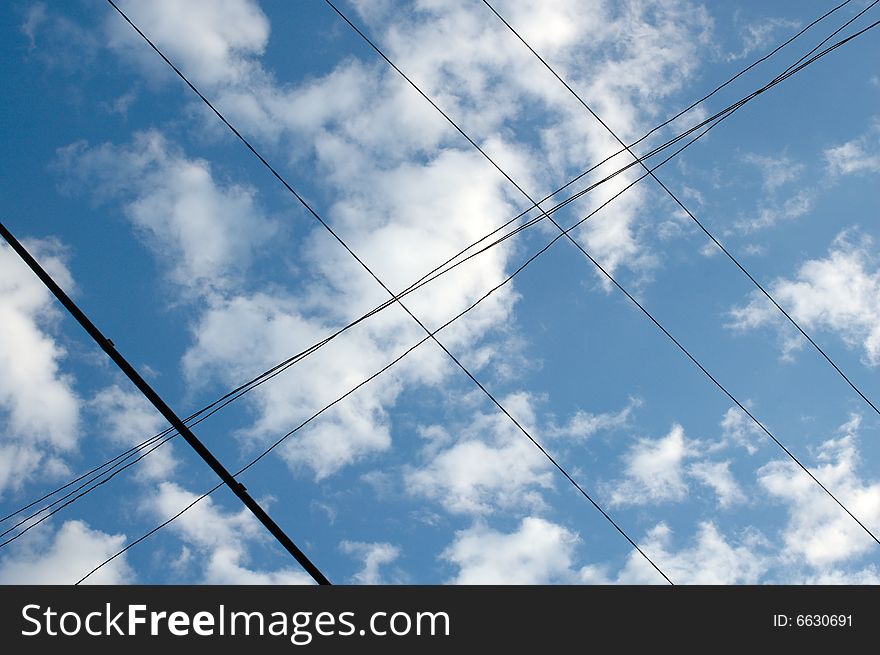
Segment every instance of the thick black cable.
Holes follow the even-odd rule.
[[[711,241],[779,311],[814,348],[851,388],[880,416],[880,411],[877,407],[826,352],[779,303],[727,247],[722,244],[666,184],[662,182],[618,135],[594,110],[522,36],[487,0],[481,0],[489,9],[507,28],[541,63],[609,134],[648,172],[652,178],[666,193],[690,218]],[[875,0],[783,72],[790,71],[880,1]]]
[[[880,541],[829,489],[811,473],[790,450],[786,447],[730,392],[676,339],[668,331],[657,319],[566,231],[559,224],[552,216],[546,215],[549,221],[616,287],[643,313],[734,403],[766,434],[831,498],[880,546]],[[324,0],[335,12],[428,102],[506,179],[531,203],[536,204],[529,194],[506,173],[480,146],[402,71],[389,59],[379,47],[356,26],[329,0]],[[859,32],[863,33],[880,23],[879,21]]]
[[[247,491],[244,486],[236,482],[229,472],[213,454],[183,422],[177,415],[116,348],[114,344],[102,333],[78,306],[7,228],[0,221],[0,235],[95,342],[146,398],[182,436],[187,443],[233,492],[288,553],[320,584],[330,584],[328,579]]]

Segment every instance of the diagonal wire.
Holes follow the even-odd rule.
[[[75,495],[74,501],[104,484],[121,471],[111,473],[115,468],[127,469],[176,436],[176,431],[169,428],[143,442],[117,455],[110,460],[1,518],[3,522],[94,474],[93,478],[20,521],[1,534],[0,538]],[[278,375],[350,328],[392,304],[395,300],[388,300],[305,350],[283,361],[188,417],[186,423],[217,406],[193,425],[197,424],[250,391]],[[403,297],[507,239],[543,220],[544,216],[540,215],[523,224],[479,250],[445,268],[449,264],[472,248],[530,212],[531,207],[463,249],[424,275],[397,296]],[[828,37],[788,68],[786,73],[762,88],[641,157],[642,162],[662,151],[686,135],[712,122],[711,129],[747,102],[834,49],[839,43],[804,64],[800,64],[832,37]],[[682,115],[791,42],[817,23],[848,3],[848,0],[812,22],[780,45],[721,84],[708,94],[654,128],[630,146],[636,145],[667,124]],[[554,212],[639,162],[637,159],[549,209],[548,213]],[[539,204],[554,196],[590,172],[626,150],[626,147],[602,160],[542,199]],[[125,462],[160,439],[160,443],[130,463]],[[92,485],[86,492],[76,493],[104,475],[110,475],[107,479]],[[71,503],[64,504],[36,523],[40,523]],[[834,36],[855,19],[851,20],[832,34]],[[24,532],[36,526],[31,524]]]
[[[714,385],[726,395],[735,404],[791,459],[848,515],[880,546],[880,539],[860,520],[776,437],[723,385],[624,287],[567,232],[558,223],[552,216],[546,215],[549,221],[616,287],[702,371]],[[343,20],[427,101],[504,177],[531,203],[536,204],[525,190],[518,184],[470,137],[428,96],[363,32],[356,26],[329,0],[324,0]],[[880,24],[880,20],[853,35],[850,40]]]
[[[567,233],[577,228],[629,189],[648,175],[644,174],[621,189],[573,225],[554,237],[545,245],[514,270],[511,274],[465,309],[432,332],[436,334],[461,318],[511,281],[534,261],[546,252]],[[422,338],[380,369],[339,397],[323,407],[297,426],[279,438],[247,464],[233,474],[234,478],[250,469],[286,440],[331,408],[391,368],[431,338],[430,334]],[[79,584],[98,570],[171,523],[182,515],[197,503],[220,489],[224,485],[217,485],[206,492],[171,517],[130,543],[95,567],[75,584]],[[709,131],[711,127],[658,164],[655,168],[662,166]]]
[[[753,68],[769,58],[798,38],[811,28],[851,2],[853,0],[845,0],[808,24],[796,33],[716,87],[711,91],[653,128],[642,137],[590,167],[542,199],[539,204],[553,197],[611,159],[644,141],[653,134],[714,95]],[[168,432],[167,430],[118,454],[103,464],[84,473],[43,496],[32,501],[1,518],[1,523],[45,500],[78,482],[98,472],[130,454],[150,445],[154,439],[158,439]],[[425,280],[472,248],[530,212],[535,207],[530,207],[457,253],[419,279],[397,296],[402,297],[419,287]],[[185,423],[206,411],[229,396],[271,374],[281,367],[285,367],[307,351],[303,351],[280,363],[187,418]],[[846,23],[799,60],[791,68],[795,67],[845,27]],[[393,304],[390,299],[359,319],[366,319],[375,312]],[[313,347],[319,347],[356,323],[351,323]],[[497,244],[521,230],[531,226],[533,222],[529,222],[503,238],[495,241],[492,245]],[[669,146],[668,142],[653,151],[655,153]],[[643,161],[652,156],[650,152],[642,157]],[[534,222],[544,219],[541,214]],[[432,279],[448,271],[444,271]]]
[[[531,263],[548,250],[561,238],[580,226],[630,188],[649,175],[645,173],[616,193],[583,218],[556,236],[547,244],[522,264],[504,280],[467,308],[435,330],[435,334],[463,316],[511,280]],[[389,369],[429,338],[424,337],[397,358],[307,419],[303,423],[284,435],[233,475],[234,478],[248,470],[284,441],[328,409]],[[171,523],[182,515],[197,503],[210,495],[220,488],[219,484],[203,494],[174,515],[124,547],[119,551],[95,567],[75,584],[80,584],[98,570]],[[799,71],[844,44],[864,33],[874,25],[844,39],[806,61],[792,68],[786,73],[750,96],[754,97]],[[701,133],[651,169],[655,171],[698,140],[721,122],[734,114],[735,110],[724,115],[721,119],[709,126]]]
[[[650,175],[653,179],[692,220],[712,242],[752,283],[778,310],[832,367],[847,384],[880,416],[880,410],[876,406],[826,352],[779,303],[767,290],[717,238],[707,228],[667,185],[661,181],[618,135],[594,110],[520,34],[487,0],[481,0],[508,29],[570,93],[605,129]],[[875,0],[791,66],[785,72],[795,67],[880,1]]]
[[[661,570],[623,529],[565,469],[461,362],[403,303],[372,270],[310,205],[215,107],[127,16],[112,0],[106,0],[117,12],[175,72],[190,88],[294,197],[349,254],[360,265],[446,354],[487,397],[544,455],[569,481],[589,503],[593,505],[613,526],[669,584],[673,584],[666,574]]]

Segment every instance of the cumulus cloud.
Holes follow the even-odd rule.
[[[90,570],[115,553],[126,543],[126,537],[122,534],[111,535],[91,528],[82,520],[67,521],[50,537],[44,529],[32,532],[13,544],[0,559],[0,584],[58,585],[75,583]],[[125,584],[133,581],[133,574],[123,554],[89,577],[84,584]]]
[[[745,162],[756,166],[761,173],[765,190],[772,192],[797,179],[803,171],[804,166],[794,161],[789,157],[784,155],[777,157],[770,155],[762,155],[755,153],[748,153],[742,157]]]
[[[870,238],[851,231],[844,231],[835,238],[826,257],[804,261],[792,278],[779,278],[770,285],[770,292],[803,328],[810,332],[825,330],[837,334],[848,346],[862,350],[866,364],[876,366],[880,361],[880,274]],[[769,325],[778,328],[786,357],[803,346],[802,340],[789,326],[764,296],[754,292],[747,304],[732,309],[730,327],[744,331]]]
[[[741,25],[740,30],[741,49],[737,52],[727,54],[726,59],[730,61],[742,59],[760,50],[764,50],[777,40],[776,34],[781,31],[792,32],[800,27],[800,22],[781,18],[764,17],[759,20]]]
[[[745,501],[746,497],[730,470],[730,461],[711,462],[706,460],[690,464],[688,471],[689,475],[710,488],[715,492],[719,507],[728,508],[738,503]]]
[[[363,567],[351,577],[356,584],[371,585],[385,584],[385,579],[381,573],[381,568],[397,560],[401,552],[399,547],[383,542],[359,542],[346,540],[340,543],[340,548],[344,553],[354,556],[362,561]]]
[[[250,557],[250,547],[259,543],[264,536],[263,529],[246,508],[234,514],[225,512],[208,497],[196,504],[169,526],[183,541],[187,547],[183,552],[188,560],[191,556],[190,548],[198,552],[198,557],[191,560],[190,565],[200,568],[200,582],[206,584],[311,584],[311,578],[299,568],[283,568],[267,571],[248,568]],[[155,493],[145,500],[146,507],[163,520],[177,513],[198,497],[173,482],[160,483]]]
[[[407,174],[384,173],[360,194],[352,193],[334,206],[335,228],[349,242],[358,244],[359,254],[392,289],[402,289],[462,245],[491,230],[494,217],[512,210],[500,189],[500,185],[471,153],[446,152],[418,171],[406,163]],[[195,342],[183,359],[186,373],[193,381],[215,373],[231,385],[313,343],[388,298],[386,293],[337,245],[320,233],[307,237],[303,258],[317,282],[297,293],[234,295],[215,300],[194,326]],[[283,433],[362,380],[424,336],[413,320],[396,306],[372,318],[299,364],[295,375],[283,375],[251,396],[261,414],[250,435],[258,438]],[[294,466],[307,465],[320,479],[369,454],[384,451],[391,445],[387,413],[405,384],[439,385],[449,373],[450,363],[434,344],[428,343],[382,377],[350,398],[298,438],[296,447],[279,450]],[[479,258],[406,298],[406,305],[428,328],[435,328],[467,307],[503,278],[511,251],[501,248]],[[518,295],[509,285],[437,337],[470,366],[479,353],[478,366],[501,360],[490,338],[504,332]],[[442,201],[436,194],[438,188],[448,188]]]
[[[76,73],[93,65],[100,50],[99,40],[94,33],[62,15],[48,8],[45,2],[32,3],[25,12],[25,17],[20,29],[28,41],[29,53],[48,68],[68,74]]]
[[[209,163],[205,160],[188,158],[181,149],[156,130],[136,133],[130,144],[119,146],[107,143],[93,148],[80,141],[58,151],[60,166],[75,182],[92,189],[98,198],[119,198],[124,204],[124,212],[137,232],[167,268],[173,281],[185,288],[203,291],[226,287],[247,268],[257,248],[273,235],[276,228],[257,206],[254,189],[236,184],[223,185],[215,180]]]
[[[738,543],[731,543],[712,522],[702,522],[689,544],[677,550],[672,547],[673,531],[663,522],[651,529],[639,545],[675,584],[756,584],[767,569],[769,562],[763,552],[763,542],[758,535],[747,535]],[[614,582],[621,584],[660,584],[665,582],[648,562],[634,550],[629,556],[626,565],[618,573]]]
[[[161,431],[166,425],[164,419],[140,393],[134,389],[127,391],[115,384],[98,392],[88,405],[97,416],[101,427],[101,434],[114,444],[128,448],[139,444]],[[172,474],[176,466],[171,442],[153,451],[138,464],[137,473],[147,478],[164,479]]]
[[[0,444],[0,492],[9,488],[16,489],[39,471],[53,476],[64,472],[63,456],[74,451],[77,445],[80,416],[80,405],[71,377],[63,372],[61,364],[67,352],[55,335],[55,324],[60,315],[48,290],[7,245],[1,244],[0,249],[0,386],[0,423],[4,427]],[[73,286],[72,278],[64,262],[63,250],[57,242],[26,240],[24,245],[56,279],[63,288],[70,290]]]
[[[682,425],[674,424],[667,436],[657,439],[640,439],[624,457],[626,478],[614,483],[610,493],[610,502],[614,505],[657,503],[682,500],[686,496],[688,489],[685,479],[684,460],[694,453],[693,445],[686,437]]]
[[[408,493],[440,502],[448,512],[484,515],[503,509],[544,506],[541,491],[553,487],[553,477],[550,463],[538,450],[502,413],[492,412],[487,414],[477,413],[470,425],[458,431],[459,437],[453,440],[447,432],[438,426],[422,430],[429,442],[425,450],[426,463],[420,467],[408,467],[403,476]],[[502,404],[532,433],[535,417],[528,394],[516,394],[503,399]]]
[[[742,447],[751,455],[755,454],[767,438],[765,434],[750,417],[737,406],[732,406],[725,412],[720,425],[722,429],[721,441],[715,445],[713,449],[720,449],[732,444]]]
[[[443,551],[441,558],[458,569],[450,582],[456,584],[532,584],[573,583],[578,581],[580,572],[573,568],[575,552],[580,540],[577,534],[564,527],[539,517],[529,516],[522,520],[515,531],[508,533],[501,532],[479,523],[470,528],[457,532],[454,541]]]
[[[268,20],[254,0],[194,0],[184,3],[167,0],[143,3],[132,0],[120,0],[119,6],[135,23],[145,27],[152,41],[173,60],[177,61],[184,72],[202,83],[214,84],[242,82],[257,69],[251,60],[254,56],[262,54],[268,41],[270,25]],[[106,30],[109,47],[125,58],[131,58],[150,71],[154,71],[155,55],[115,12],[108,12]]]
[[[216,374],[226,384],[235,385],[320,339],[331,331],[331,326],[302,317],[294,300],[257,294],[249,297],[237,297],[210,307],[196,327],[196,342],[183,359],[185,371],[190,381]],[[248,398],[259,411],[257,422],[247,431],[250,440],[261,444],[290,430],[324,406],[383,366],[391,357],[363,331],[353,331],[301,362],[293,369],[254,391]],[[391,405],[401,388],[397,378],[403,368],[361,390],[326,414],[318,424],[302,431],[279,448],[278,452],[294,467],[308,466],[320,480],[369,454],[386,450],[391,443],[386,407]],[[414,332],[407,333],[416,342]],[[248,333],[249,339],[239,338]]]
[[[385,64],[371,57],[345,59],[320,77],[280,86],[260,58],[270,33],[265,17],[250,0],[226,0],[221,4],[160,2],[147,7],[127,2],[133,19],[175,59],[244,132],[291,152],[291,164],[317,173],[333,203],[316,209],[391,289],[401,289],[452,254],[518,212],[524,199]],[[455,117],[516,180],[533,192],[602,158],[616,145],[485,9],[468,2],[428,2],[415,7],[394,7],[394,21],[387,20],[391,6],[360,5],[369,31],[441,107]],[[708,40],[711,24],[705,11],[684,0],[651,2],[622,8],[606,3],[532,3],[511,8],[515,19],[537,30],[529,15],[539,11],[546,25],[567,26],[559,35],[526,33],[547,50],[603,114],[613,113],[621,136],[636,135],[659,109],[659,100],[680,88],[697,70],[696,50]],[[194,343],[183,360],[188,378],[235,384],[288,355],[388,297],[351,257],[321,231],[314,231],[301,244],[303,274],[311,284],[304,290],[247,294],[233,284],[223,287],[193,324]],[[258,416],[246,435],[257,440],[285,432],[339,393],[343,383],[357,383],[422,336],[410,317],[392,308],[298,366],[298,376],[283,376],[248,397]],[[452,369],[430,343],[391,375],[376,380],[277,452],[296,468],[308,467],[318,480],[391,447],[391,428],[387,413],[405,386],[440,384]],[[170,246],[186,254],[189,235],[203,233],[198,217],[177,222],[175,211],[196,192],[221,214],[219,234],[228,233],[223,207],[256,213],[247,189],[218,187],[204,162],[186,158],[149,133],[116,155],[158,172],[153,195],[134,194],[125,211],[149,240],[157,232],[178,231]],[[516,249],[512,241],[485,254],[407,298],[406,303],[429,328],[445,322],[505,277]],[[637,235],[646,199],[632,191],[580,232],[609,269],[625,266],[640,270],[653,259]],[[509,327],[517,295],[511,284],[441,335],[442,342],[473,367],[501,364],[495,337]],[[200,247],[176,274],[179,279],[222,280],[231,246],[250,252],[260,229],[249,230]],[[526,111],[539,116],[536,146],[514,128]],[[136,50],[121,26],[109,26],[112,48],[121,53]],[[579,211],[605,199],[600,195],[580,203]],[[245,326],[248,341],[261,344],[259,349],[242,345]],[[640,39],[621,39],[636,30]],[[194,178],[182,185],[182,171]]]
[[[621,429],[628,425],[633,411],[643,403],[638,399],[630,399],[626,407],[618,412],[591,413],[583,410],[577,410],[569,420],[562,425],[551,425],[547,431],[548,436],[569,438],[579,440],[587,439],[597,433]]]
[[[768,463],[758,471],[759,483],[788,510],[788,522],[782,533],[787,552],[791,558],[802,558],[812,566],[825,568],[854,559],[877,545],[853,519],[849,516],[798,467],[789,460],[779,460]],[[880,529],[880,481],[864,480],[859,473],[860,459],[857,446],[857,434],[860,422],[859,417],[854,417],[840,429],[840,436],[825,441],[818,450],[815,463],[805,462],[816,477],[857,517],[875,533]]]
[[[444,148],[470,150],[422,98],[377,59],[342,62],[325,75],[296,86],[280,87],[258,61],[269,33],[264,18],[249,0],[228,0],[208,18],[202,17],[204,2],[181,8],[163,1],[148,9],[131,3],[132,17],[193,74],[237,124],[270,140],[292,140],[303,145],[297,157],[312,149],[323,172],[345,193],[354,179],[374,188],[375,161],[392,174],[420,171],[421,166],[397,171],[385,162],[399,163]],[[538,194],[537,185],[579,171],[617,149],[617,145],[486,9],[464,2],[422,2],[417,9],[398,6],[392,7],[376,3],[356,4],[367,29],[446,112],[464,122],[464,126],[520,184]],[[614,115],[614,128],[627,137],[634,136],[658,110],[658,100],[676,91],[694,74],[699,61],[694,53],[711,38],[711,21],[704,9],[686,1],[633,3],[622,6],[601,2],[563,2],[523,2],[500,8],[594,105],[601,116]],[[581,234],[610,271],[624,265],[641,269],[655,261],[638,235],[646,197],[635,188],[581,229]],[[525,151],[505,135],[524,111],[548,113],[540,131],[541,157]],[[625,174],[577,207],[592,208],[631,180],[633,174]],[[228,25],[244,25],[236,42],[229,32]],[[617,157],[598,173],[608,172],[623,160]],[[197,18],[199,29],[195,35],[185,28]],[[543,167],[524,161],[529,155]],[[637,31],[640,39],[623,38]],[[126,34],[119,41],[129,48]]]
[[[793,221],[807,214],[811,209],[813,202],[813,193],[808,190],[802,190],[781,201],[773,201],[756,209],[754,214],[737,221],[736,227],[745,232],[750,233],[771,228],[782,222]]]
[[[832,175],[837,176],[864,173],[880,173],[880,120],[875,120],[871,128],[867,133],[860,137],[837,146],[826,149],[824,153],[828,170]]]

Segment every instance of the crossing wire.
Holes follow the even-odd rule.
[[[30,502],[1,518],[2,523],[84,479],[90,478],[76,488],[21,520],[0,534],[0,539],[43,513],[43,516],[13,537],[0,543],[0,547],[7,545],[85,495],[103,485],[175,437],[177,433],[170,427],[127,450],[54,490]],[[184,420],[187,425],[194,426],[257,387],[278,375],[350,328],[394,303],[390,299],[303,351],[283,361],[221,397]],[[722,120],[745,103],[805,66],[799,64],[862,14],[863,10],[789,67],[786,75],[778,77],[769,84],[648,153],[586,188],[546,211],[552,213],[638,163],[642,163],[702,126]],[[649,136],[713,95],[749,70],[793,41],[813,26],[851,1],[847,0],[818,18],[769,52],[718,86],[712,91],[654,128],[639,139],[597,163],[542,199],[539,204],[549,199],[606,162],[644,140]],[[530,207],[458,252],[414,282],[396,297],[401,298],[511,237],[543,220],[543,215],[534,218],[447,268],[445,267],[472,248],[530,212],[535,207]],[[830,49],[812,59],[808,64],[827,53]],[[129,462],[125,462],[140,452],[144,453]],[[197,416],[203,416],[193,424],[189,422]],[[73,496],[73,500],[64,502]]]
[[[435,334],[459,319],[496,291],[505,285],[530,264],[547,251],[566,234],[579,227],[606,206],[649,174],[645,173],[612,196],[587,215],[559,234],[522,264],[497,286],[491,289],[473,304],[435,330]],[[322,408],[301,424],[278,439],[249,463],[232,475],[237,477],[253,466],[283,442],[332,407],[392,367],[428,340],[427,335],[388,364],[338,398]],[[219,485],[204,493],[174,515],[124,547],[95,567],[75,584],[80,584],[93,574],[138,544],[142,542],[180,517],[193,506],[219,489]],[[754,97],[798,72],[842,45],[856,38],[874,26],[870,27],[837,43],[805,62],[790,68],[785,75],[780,76],[748,97]],[[721,122],[734,115],[735,111],[727,113],[701,133],[651,169],[655,171],[698,140]],[[738,104],[737,109],[744,105]]]
[[[826,352],[779,303],[776,299],[742,264],[694,214],[665,183],[660,180],[654,173],[650,173],[651,177],[690,218],[711,241],[747,278],[775,307],[813,347],[851,388],[880,416],[880,411],[877,407]],[[617,134],[594,110],[520,34],[487,0],[481,0],[491,11],[568,91],[637,162],[648,172],[647,166]],[[793,65],[797,65],[843,29],[857,19],[880,1],[875,0]]]
[[[549,221],[620,291],[694,364],[704,373],[711,382],[739,408],[800,468],[848,515],[880,546],[880,539],[859,519],[773,434],[723,385],[674,336],[624,287],[595,259],[551,216],[547,215]],[[504,177],[531,203],[536,204],[529,194],[498,165],[484,149],[480,146],[385,54],[378,46],[329,0],[324,0],[359,36],[430,104]],[[857,33],[861,34],[878,25],[879,21]]]
[[[419,318],[415,316],[391,290],[311,206],[219,111],[127,16],[112,0],[106,0],[122,17],[171,68],[272,174],[319,223],[413,320],[429,337],[515,426],[525,435],[553,465],[577,490],[634,548],[670,585],[674,583],[606,511],[597,502],[500,402],[424,324]]]
[[[711,97],[740,77],[797,39],[814,26],[853,1],[845,0],[822,15],[816,18],[790,37],[716,87],[711,91],[653,128],[639,139],[610,155],[581,173],[539,201],[540,204],[553,197],[583,177],[608,161],[634,147],[661,129]],[[106,462],[86,472],[53,490],[0,518],[1,523],[19,514],[84,479],[93,475],[114,464],[119,460],[123,462],[129,457],[158,440],[174,429],[170,428],[118,454]],[[417,288],[419,284],[469,250],[529,213],[535,207],[530,207],[457,253],[430,271],[397,296],[402,297]],[[189,425],[189,421],[207,411],[230,396],[253,384],[281,368],[293,363],[303,353],[299,353],[283,361],[188,417],[183,421]],[[319,343],[326,343],[354,325],[393,303],[390,299]],[[795,67],[850,23],[846,23],[791,66],[790,69]],[[542,214],[505,237],[494,242],[496,244],[543,219]],[[650,156],[650,153],[640,158],[644,161]],[[321,347],[316,343],[314,348]],[[669,146],[668,142],[662,148]]]

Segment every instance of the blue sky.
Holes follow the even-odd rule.
[[[3,10],[2,218],[182,417],[384,302],[387,295],[193,95],[105,2],[7,3]],[[878,583],[877,545],[572,246],[561,240],[507,285],[437,336],[676,583]],[[436,346],[428,342],[285,442],[241,479],[332,581],[357,583],[656,583],[664,581]],[[322,2],[157,1],[119,4],[392,290],[399,290],[529,206],[524,197]],[[870,31],[762,95],[656,172],[660,178],[797,320],[870,400],[880,399],[880,266],[877,179],[880,169],[880,78],[877,33]],[[643,180],[571,234],[874,533],[880,532],[878,416],[757,294],[754,287],[653,181]],[[634,141],[829,10],[832,3],[498,1],[495,7],[625,141]],[[347,2],[339,6],[530,195],[540,198],[618,149],[617,144],[479,0],[415,3]],[[0,513],[7,514],[164,428],[163,422],[4,245],[0,253]],[[0,549],[0,582],[71,583],[216,484],[211,471],[177,439]],[[378,370],[425,335],[396,305],[378,313],[194,429],[230,469],[236,470],[310,415]],[[289,583],[309,580],[223,489],[88,579],[108,583]],[[545,220],[408,296],[405,304],[432,330],[472,304],[557,234]],[[641,146],[655,146],[768,82],[869,3],[849,4]],[[570,226],[639,176],[633,168],[553,216]],[[571,190],[576,191],[631,161],[621,154]],[[878,20],[873,7],[837,38]]]

